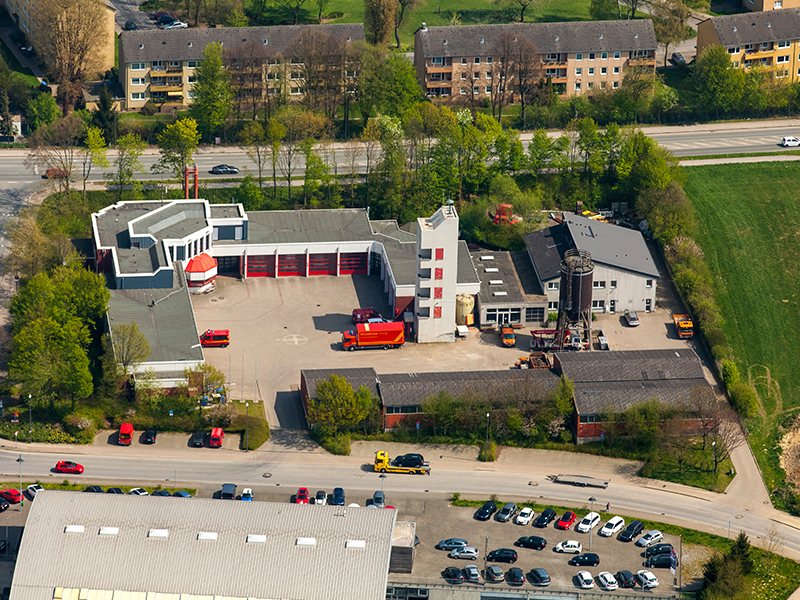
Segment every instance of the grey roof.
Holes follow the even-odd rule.
[[[374,238],[365,209],[337,209],[332,210],[264,211],[248,212],[248,238],[245,242],[241,240],[233,240],[227,243],[236,244],[248,243],[259,244],[304,243],[350,241],[370,241]],[[215,245],[225,242],[215,241]]]
[[[152,353],[145,362],[178,361],[203,361],[203,353],[199,345],[199,337],[194,325],[195,319],[188,290],[180,263],[176,263],[175,274],[175,284],[172,289],[164,288],[125,290],[110,290],[109,308],[107,318],[111,327],[118,324],[127,324],[134,321],[147,340]]]
[[[113,81],[103,80],[105,81],[86,82],[82,84],[82,93],[85,101],[99,101],[100,94],[103,87],[108,86],[114,100],[124,100],[125,96],[123,86],[117,81]]]
[[[161,242],[147,248],[117,248],[117,258],[120,269],[118,275],[143,274],[150,274],[154,273],[161,268],[168,268],[168,262],[164,248]]]
[[[755,43],[796,40],[800,39],[800,8],[788,8],[759,12],[747,12],[739,14],[716,17],[710,19],[721,44],[725,46],[739,46],[749,43]]]
[[[169,239],[182,239],[208,226],[205,209],[205,202],[192,202],[168,203],[164,207],[153,210],[133,223],[133,235],[152,235],[156,240]]]
[[[121,55],[127,63],[157,60],[202,60],[204,50],[209,43],[221,42],[226,50],[251,41],[265,46],[270,53],[277,54],[284,52],[301,32],[311,29],[325,32],[347,41],[357,42],[365,40],[364,25],[360,24],[339,24],[268,26],[239,28],[194,28],[171,30],[148,30],[126,31],[121,34]]]
[[[243,211],[239,204],[210,204],[210,216],[212,219],[239,218],[243,217]]]
[[[125,248],[131,246],[128,231],[128,223],[148,214],[154,207],[154,202],[125,202],[118,205],[113,205],[93,214],[92,216],[97,232],[99,246],[106,247],[120,247]]]
[[[565,213],[563,219],[575,248],[590,251],[593,261],[623,269],[640,273],[658,278],[660,275],[642,235],[640,231],[623,227],[577,215]]]
[[[522,370],[511,369],[509,370],[458,372],[418,373],[407,373],[379,375],[379,386],[381,401],[384,406],[417,406],[427,398],[446,390],[451,396],[457,396],[468,391],[482,392],[490,389],[495,390],[500,386],[507,384],[519,388],[523,381],[529,382],[547,392],[555,388],[559,377],[550,369]]]
[[[230,502],[201,498],[183,499],[43,490],[32,504],[14,573],[11,600],[52,600],[55,588],[184,594],[225,597],[297,600],[384,600],[396,510],[326,506],[311,507],[286,503],[254,502]],[[168,530],[167,539],[148,537],[151,529]],[[117,527],[117,535],[99,535],[100,527]],[[248,542],[248,535],[266,535],[266,543]],[[217,533],[216,540],[198,540],[200,532]],[[364,548],[346,548],[347,540],[364,541]],[[83,533],[65,533],[68,525],[84,526]],[[315,545],[298,545],[298,538],[314,538]],[[176,595],[163,600],[179,600]]]
[[[518,268],[533,270],[525,252],[514,253],[502,251],[474,250],[470,253],[481,283],[479,298],[481,305],[529,302],[546,302],[546,297],[539,294],[528,295],[521,281],[521,276],[534,280],[533,286],[528,285],[528,291],[537,289],[538,285],[532,272],[524,273],[519,273]],[[506,296],[495,297],[493,292],[506,292]],[[501,280],[502,284],[489,284]],[[480,260],[492,256],[491,260]],[[488,273],[487,269],[498,269]],[[523,260],[519,260],[521,254]]]
[[[344,377],[356,391],[363,385],[369,389],[373,395],[378,396],[377,382],[378,376],[373,368],[344,368],[342,369],[307,369],[301,370],[301,377],[306,383],[306,388],[310,398],[316,397],[316,387],[319,382],[326,380],[332,375],[336,375],[340,377]]]
[[[399,227],[397,221],[393,220],[371,220],[370,223],[375,233],[392,237],[401,242],[416,242],[416,233],[408,231]],[[414,223],[415,229],[416,231],[416,223]]]
[[[424,57],[450,57],[473,56],[480,57],[492,55],[495,40],[505,31],[527,37],[534,43],[540,53],[555,53],[648,50],[656,50],[657,43],[651,19],[638,19],[619,21],[596,21],[482,25],[431,27],[417,31],[417,51],[422,51]]]
[[[598,414],[608,410],[617,411],[623,411],[638,403],[656,399],[663,403],[679,405],[691,401],[692,391],[698,387],[708,387],[708,383],[703,379],[672,379],[664,381],[657,381],[590,382],[576,383],[574,393],[577,413],[581,415]]]
[[[572,247],[567,231],[561,225],[557,225],[525,234],[524,239],[530,259],[542,283],[560,276],[560,264],[565,252]]]
[[[480,279],[475,266],[472,260],[467,243],[463,240],[459,240],[458,252],[457,275],[457,284],[479,283]],[[415,258],[415,269],[416,267],[416,256]]]

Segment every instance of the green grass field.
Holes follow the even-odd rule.
[[[698,231],[696,237],[716,278],[716,294],[724,319],[724,330],[743,380],[754,384],[760,399],[759,412],[747,420],[751,445],[763,471],[768,489],[773,490],[783,483],[784,475],[779,468],[775,436],[779,424],[787,421],[800,405],[800,345],[795,335],[800,317],[800,261],[800,170],[796,163],[766,163],[687,167],[688,180],[685,189],[697,211]]]

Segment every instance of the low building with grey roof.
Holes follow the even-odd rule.
[[[266,502],[231,502],[202,498],[183,499],[43,490],[36,496],[25,528],[11,586],[11,600],[69,600],[73,598],[119,598],[144,599],[150,596],[170,600],[193,597],[265,600],[278,598],[289,600],[384,600],[397,510],[333,506],[309,506]]]
[[[641,232],[579,215],[564,213],[560,224],[527,234],[524,238],[538,283],[547,297],[549,311],[558,311],[560,280],[560,265],[566,251],[572,249],[587,250],[590,254],[594,264],[592,302],[592,312],[621,312],[625,310],[650,312],[655,309],[657,280],[661,277]]]

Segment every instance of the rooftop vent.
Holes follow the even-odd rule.
[[[733,32],[737,32],[738,31],[736,26],[733,26]]]
[[[557,42],[559,41],[559,37],[557,34],[555,37],[555,41]]]
[[[493,292],[493,296],[498,297],[503,296],[507,296],[507,292],[503,291],[496,291],[498,292]]]
[[[347,41],[348,43],[352,41],[352,38],[349,36],[348,35]]]
[[[768,28],[771,28],[771,25],[768,21],[766,25]]]
[[[316,546],[316,538],[308,537],[298,537],[296,541],[296,546]]]
[[[82,525],[68,525],[67,527],[66,525],[64,532],[67,533],[79,534],[83,534],[86,528]]]
[[[499,269],[494,267],[487,267],[484,272],[487,273],[495,273],[499,272]]]
[[[447,41],[445,38],[443,41],[444,46],[445,45],[447,45]]]
[[[484,42],[484,38],[480,38],[480,43],[483,44]]]
[[[144,47],[144,45],[143,44],[139,44],[139,49],[143,49]]]
[[[119,533],[119,527],[110,527],[106,526],[99,529],[99,535],[108,536],[117,536]]]
[[[264,39],[263,41],[263,45],[268,45],[268,39]]]
[[[489,261],[494,260],[494,256],[492,255],[484,255],[480,257],[481,262],[482,261]]]
[[[218,533],[216,532],[199,532],[196,538],[200,541],[217,541]]]
[[[162,45],[166,45],[166,41],[162,41]]]
[[[603,40],[601,39],[603,39],[603,35],[601,32],[599,35],[599,39]]]
[[[155,538],[164,539],[168,538],[169,533],[169,529],[150,529],[148,535],[149,538]]]
[[[503,280],[490,280],[489,283],[489,285],[503,285]]]
[[[187,44],[188,47],[192,47],[192,43],[190,40]]]
[[[266,544],[267,536],[262,534],[248,534],[246,541],[248,543],[255,543]]]
[[[634,36],[635,39],[638,39],[638,33],[635,33]]]
[[[366,545],[365,540],[347,540],[345,546],[346,548],[365,549]]]
[[[422,22],[421,27],[421,31],[427,31],[427,26],[426,22]]]

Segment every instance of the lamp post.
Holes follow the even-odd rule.
[[[593,504],[597,499],[593,496],[592,496],[588,499],[591,503],[591,507],[590,512],[593,513]],[[590,527],[590,552],[592,549],[592,539],[593,527]]]
[[[246,430],[245,445],[245,449],[246,453],[248,452],[249,442],[249,402],[245,402],[246,408]]]
[[[490,413],[486,413],[487,422],[486,439],[484,453],[484,461],[485,463],[488,459],[488,450],[489,430],[489,426],[490,422],[489,421]]]
[[[388,476],[384,473],[380,473],[379,477],[381,480],[381,492],[383,496],[384,494],[384,481],[387,477]]]
[[[712,441],[712,451],[714,463],[712,471],[712,482],[711,491],[714,492],[714,485],[716,466],[716,441]]]
[[[33,395],[29,394],[29,444],[32,444],[32,396]]]
[[[24,461],[21,453],[17,461],[19,464],[19,491],[21,496],[20,505],[20,511],[24,506],[24,496],[22,496],[22,485],[21,474],[22,464]]]

